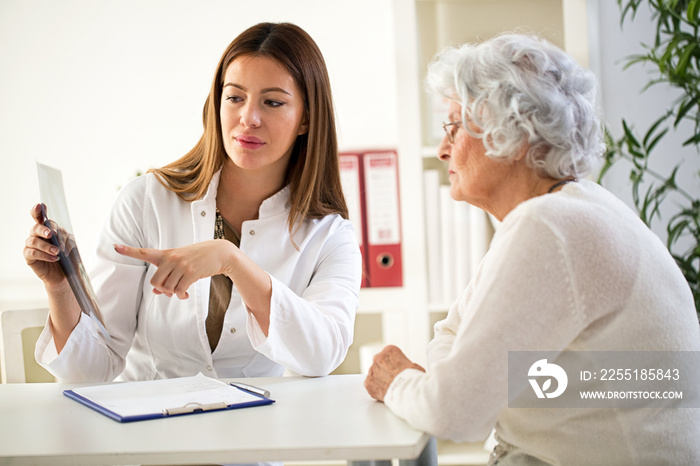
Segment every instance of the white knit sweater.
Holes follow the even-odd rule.
[[[511,451],[498,464],[616,465],[637,464],[700,464],[700,416],[697,409],[508,409],[508,351],[603,351],[700,350],[700,332],[692,296],[686,281],[662,242],[617,198],[592,181],[567,184],[561,191],[528,200],[509,213],[497,230],[489,250],[471,283],[451,308],[446,319],[435,325],[435,337],[428,347],[428,373],[405,369],[391,384],[384,400],[387,406],[413,426],[437,436],[458,441],[483,441],[493,428]]]

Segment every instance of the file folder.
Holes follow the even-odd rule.
[[[238,387],[234,384],[228,384],[219,380],[207,377],[200,373],[196,376],[146,381],[124,382],[76,388],[63,391],[64,395],[112,419],[122,423],[222,410],[267,405],[274,403],[272,399],[253,392],[250,386]]]
[[[368,287],[366,259],[367,255],[365,248],[366,241],[365,239],[366,233],[364,223],[364,194],[362,172],[361,153],[340,153],[340,169],[341,183],[348,210],[349,219],[352,223],[362,256],[363,260],[363,269],[361,287]]]
[[[395,287],[403,285],[400,217],[398,167],[398,156],[394,150],[367,152],[362,155],[365,196],[365,211],[367,263],[368,282],[370,287]]]

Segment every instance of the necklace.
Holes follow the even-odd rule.
[[[228,239],[233,242],[236,246],[240,246],[240,237],[236,231],[225,221],[217,208],[216,211],[215,228],[214,235],[214,239]],[[224,226],[228,229],[233,236],[233,238],[226,238]]]
[[[552,193],[555,189],[568,183],[574,182],[578,182],[577,178],[572,178],[574,179],[565,179],[558,182],[553,185],[549,188],[548,193]]]

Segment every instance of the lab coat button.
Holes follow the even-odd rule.
[[[206,216],[206,211],[201,211],[201,216],[204,217]]]
[[[205,368],[209,371],[213,371],[213,370],[212,366],[209,365]]]
[[[237,331],[235,327],[233,327],[230,329],[230,333],[233,334],[237,332],[235,331]]]
[[[251,229],[249,232],[249,233],[251,236],[255,235],[255,230]]]

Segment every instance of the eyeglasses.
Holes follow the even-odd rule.
[[[462,123],[462,121],[457,121],[455,122],[443,123],[442,126],[447,136],[448,140],[450,144],[454,144],[455,140],[455,135],[459,127]]]

